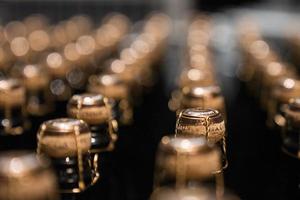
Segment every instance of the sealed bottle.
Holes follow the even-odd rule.
[[[85,93],[87,94],[81,94],[72,96],[72,97],[69,101],[67,110],[70,117],[74,118],[81,119],[86,122],[89,126],[91,131],[92,142],[92,146],[90,152],[95,153],[99,153],[105,151],[111,151],[114,149],[114,145],[117,139],[117,121],[113,119],[113,116],[111,104],[109,101],[109,99],[99,94],[91,94]]]
[[[99,154],[102,152],[108,152],[113,150],[117,139],[117,127],[118,129],[117,121],[113,118],[113,114],[112,105],[109,100],[109,99],[99,94],[85,94],[73,95],[69,102],[67,108],[68,115],[73,118],[84,120],[88,124],[91,131],[91,148],[90,150],[93,162],[92,163],[96,171],[97,176],[99,172],[98,165],[101,162],[99,157],[103,157]]]
[[[226,142],[225,125],[224,120],[220,112],[216,110],[212,109],[190,108],[189,109],[185,109],[180,112],[177,118],[176,127],[176,131],[175,129],[176,136],[193,137],[205,137],[209,143],[210,142],[216,144],[222,154],[222,166],[219,170],[220,172],[227,167],[228,163],[227,164],[226,151]]]
[[[271,92],[271,97],[268,103],[268,114],[267,125],[272,128],[275,128],[276,130],[280,129],[284,126],[285,122],[285,119],[283,115],[283,110],[284,108],[288,103],[291,98],[298,97],[300,94],[300,81],[296,79],[290,77],[286,77],[284,78],[279,80],[276,85]]]
[[[133,114],[132,101],[130,97],[130,87],[122,81],[118,75],[114,74],[105,74],[103,75],[95,76],[91,76],[89,80],[88,91],[93,93],[102,94],[107,97],[115,100],[114,111],[116,114],[116,118],[118,122],[125,125],[129,124],[132,122]]]
[[[53,100],[52,95],[51,97],[49,86],[50,78],[48,74],[38,65],[27,65],[23,67],[22,72],[22,77],[26,91],[26,110],[29,115],[34,116],[44,116],[49,113],[54,109]]]
[[[71,69],[71,63],[64,57],[62,53],[56,52],[51,52],[46,56],[45,61],[45,65],[50,75],[50,81],[49,85],[51,94],[53,97],[56,103],[58,110],[62,109],[65,105],[65,104],[71,96],[73,91],[67,79],[67,75],[68,73]]]
[[[300,134],[298,130],[300,127],[300,98],[294,98],[290,100],[289,104],[285,107],[284,112],[285,117],[286,121],[283,133],[283,148],[284,152],[285,152],[291,156],[296,157],[294,158],[300,159]]]
[[[221,159],[219,150],[212,144],[207,142],[207,140],[203,137],[194,138],[174,137],[167,136],[162,138],[158,150],[156,160],[156,166],[154,178],[154,190],[166,187],[184,188],[185,187],[209,187],[213,189],[217,195],[223,195],[223,183],[221,177],[215,173],[221,168]]]
[[[91,134],[88,125],[81,120],[65,118],[59,118],[57,119],[47,121],[41,124],[38,134],[38,144],[37,151],[39,155],[44,155],[50,158],[55,169],[58,179],[61,194],[62,193],[80,193],[86,190],[91,185],[94,183],[95,175],[94,171],[91,166],[91,161],[89,152],[91,145]]]
[[[261,86],[262,78],[262,74],[264,69],[269,63],[278,61],[278,57],[276,53],[270,49],[270,47],[268,43],[264,41],[261,37],[255,34],[251,35],[250,35],[243,39],[242,44],[243,50],[245,54],[244,56],[245,60],[244,66],[240,75],[240,78],[244,81],[245,81],[249,90],[255,97],[259,97]]]
[[[114,119],[113,114],[112,105],[113,107],[112,101],[100,94],[94,94],[86,93],[84,94],[73,95],[68,104],[67,109],[68,115],[73,118],[84,120],[89,126],[91,131],[91,147],[90,151],[91,155],[93,169],[95,170],[95,174],[97,179],[101,176],[101,180],[95,185],[93,194],[98,194],[105,198],[109,198],[108,196],[111,190],[111,181],[114,177],[112,156],[114,155],[109,152],[114,151],[115,143],[118,137],[117,132],[118,125],[116,120]]]
[[[43,159],[38,158],[35,153],[24,151],[11,151],[7,152],[2,152],[0,155],[0,183],[1,187],[0,194],[0,200],[58,200],[58,190],[57,185],[56,178],[53,172],[50,168],[49,162]]]
[[[9,78],[7,79],[0,80],[0,118],[2,122],[0,125],[0,135],[18,135],[22,134],[26,130],[27,124],[24,107],[25,103],[25,90],[23,86],[18,79],[14,79]]]
[[[284,63],[278,62],[269,62],[271,63],[266,63],[266,66],[264,66],[262,74],[262,81],[261,83],[262,85],[260,93],[260,102],[263,109],[266,110],[268,107],[268,102],[270,101],[272,88],[278,83],[278,81],[283,79],[286,77],[294,77],[295,79],[296,74],[294,68]]]
[[[80,37],[79,37],[77,41],[75,42],[71,42],[65,45],[64,48],[64,53],[63,55],[66,63],[69,63],[69,68],[66,72],[65,76],[67,83],[75,92],[79,92],[83,91],[89,76],[92,73],[94,65],[92,56],[95,46],[93,37],[89,35],[85,35]]]
[[[299,130],[300,126],[300,98],[297,97],[290,100],[287,106],[284,108],[283,113],[285,117],[286,122],[283,129],[282,136],[282,149],[283,153],[281,157],[281,169],[283,170],[281,173],[282,180],[281,183],[286,183],[282,186],[285,188],[284,192],[287,199],[299,199],[300,197],[300,138],[300,134]]]

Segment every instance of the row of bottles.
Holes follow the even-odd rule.
[[[58,199],[69,200],[86,199],[90,189],[102,180],[103,157],[113,155],[105,153],[113,151],[118,137],[118,126],[126,126],[132,123],[133,117],[133,107],[144,91],[154,85],[156,64],[162,55],[170,27],[170,22],[167,16],[159,13],[155,13],[145,20],[142,28],[133,40],[129,41],[129,46],[124,47],[117,53],[119,44],[129,29],[129,21],[125,16],[118,14],[109,15],[104,19],[99,28],[94,27],[89,19],[82,16],[74,17],[69,20],[61,22],[54,26],[52,34],[59,41],[52,41],[50,46],[36,55],[40,64],[34,64],[29,54],[21,58],[14,58],[18,69],[13,65],[2,71],[6,78],[0,80],[1,106],[1,135],[10,136],[21,135],[19,136],[34,135],[32,126],[38,126],[36,150],[36,155],[30,152],[16,151],[5,153],[1,157],[4,161],[0,161],[1,175],[9,184],[4,183],[7,187],[0,191],[0,199],[9,199],[54,200]],[[32,186],[40,189],[41,196],[30,196],[31,189],[24,191],[19,189],[17,185],[9,183],[25,181],[29,178],[37,181]],[[46,168],[49,177],[43,177],[46,185],[34,177],[39,175],[40,168]],[[83,76],[84,82],[78,87],[69,80],[79,81]],[[48,164],[42,162],[42,160],[50,160],[54,173],[50,169]],[[15,196],[10,194],[15,190],[19,191]],[[24,37],[27,41],[27,31]]]
[[[154,181],[154,190],[151,199],[155,200],[170,199],[238,199],[237,197],[229,194],[225,190],[223,173],[228,165],[226,151],[225,106],[224,99],[217,81],[210,48],[210,39],[212,31],[212,25],[209,17],[202,15],[196,15],[191,20],[187,34],[184,67],[179,77],[178,88],[172,94],[169,104],[169,108],[177,114],[175,133],[173,136],[166,136],[162,138],[158,148]]]
[[[284,191],[289,199],[296,199],[300,197],[300,159],[299,155],[300,149],[299,141],[300,135],[298,131],[299,113],[300,82],[296,67],[294,65],[284,62],[282,58],[276,53],[268,42],[261,36],[259,28],[254,22],[242,22],[242,28],[240,28],[239,39],[240,47],[243,60],[243,64],[239,74],[240,79],[244,82],[249,93],[256,98],[262,109],[266,114],[266,123],[271,133],[269,142],[279,140],[272,154],[280,154],[280,158],[277,164],[283,169],[281,176],[283,176],[280,184],[287,182]]]
[[[45,34],[49,34],[46,38],[56,38],[57,31],[61,29],[59,33],[69,37],[59,45],[52,41],[32,59],[15,56],[10,63],[5,63],[5,69],[2,70],[2,78],[0,86],[3,102],[1,105],[1,119],[6,123],[1,123],[1,135],[12,135],[24,132],[26,127],[20,130],[21,118],[26,119],[27,116],[32,120],[40,122],[44,119],[48,118],[54,111],[59,115],[64,114],[59,110],[64,109],[64,105],[74,92],[80,91],[84,88],[88,78],[96,70],[102,70],[101,60],[95,60],[102,56],[102,51],[111,54],[117,50],[116,46],[127,33],[129,22],[125,16],[118,14],[108,15],[99,28],[92,29],[93,25],[90,19],[84,16],[76,16],[64,22],[60,22],[56,25],[49,25],[46,19],[39,15],[26,18],[23,22],[9,22],[3,29],[3,35],[5,35],[2,47],[4,52],[10,52],[12,47],[12,41],[22,36],[24,40],[29,41],[32,32],[36,30],[43,30]],[[17,133],[7,132],[6,126],[13,130],[16,126]],[[96,49],[96,37],[95,32],[98,33],[97,37],[101,37],[102,40],[97,43],[98,47]],[[33,41],[40,39],[39,35],[35,35]],[[28,30],[28,33],[21,33],[20,29]],[[72,60],[69,55],[75,56],[77,58]],[[25,57],[31,57],[30,53],[26,53]],[[30,24],[39,26],[33,29]],[[89,38],[89,42],[81,40]],[[88,54],[82,50],[89,50]],[[15,113],[23,113],[23,117],[20,115]],[[32,123],[33,126],[38,126],[36,123]],[[28,129],[31,124],[26,124]],[[47,32],[48,28],[53,31]],[[110,32],[114,30],[114,35]],[[50,46],[55,44],[55,48]],[[11,103],[15,101],[21,101],[19,102]],[[75,29],[79,33],[75,33]],[[103,38],[107,38],[104,42]],[[33,127],[33,131],[37,128]],[[62,38],[57,36],[60,40]]]

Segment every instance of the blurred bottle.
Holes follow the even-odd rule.
[[[285,119],[283,115],[283,110],[284,108],[288,103],[291,98],[298,97],[300,94],[300,81],[291,77],[286,77],[284,78],[279,80],[274,87],[271,92],[271,97],[268,103],[268,113],[267,124],[268,126],[277,130],[281,130],[283,126],[284,127],[285,123]]]
[[[286,122],[283,129],[282,140],[282,146],[283,154],[281,158],[281,165],[283,170],[281,174],[283,186],[285,189],[284,193],[286,194],[285,198],[290,199],[300,199],[300,135],[299,131],[300,125],[300,101],[299,97],[290,99],[288,104],[285,108],[283,112],[285,117]]]
[[[156,159],[156,167],[154,177],[154,191],[163,187],[174,187],[178,189],[188,187],[209,187],[216,191],[215,195],[222,196],[224,191],[223,184],[220,176],[216,175],[217,171],[219,171],[221,167],[221,163],[220,152],[215,146],[210,143],[208,143],[204,137],[193,138],[173,137],[163,137],[159,146]]]
[[[116,114],[116,118],[118,122],[122,125],[127,125],[131,123],[133,119],[133,112],[132,101],[130,93],[130,89],[128,85],[123,82],[120,78],[120,77],[115,74],[104,74],[102,75],[97,75],[91,76],[89,80],[88,91],[94,93],[98,94],[102,94],[107,97],[115,100],[114,110]]]
[[[46,71],[39,65],[35,64],[37,65],[25,65],[22,70],[22,77],[26,91],[26,109],[28,114],[32,116],[37,116],[41,117],[46,115],[50,113],[54,109],[53,100],[52,95],[51,97],[49,86],[50,78]]]
[[[87,94],[74,95],[70,100],[68,104],[68,115],[73,118],[84,120],[89,126],[91,131],[91,149],[93,164],[98,166],[99,162],[99,156],[101,152],[113,151],[117,137],[117,127],[118,129],[117,121],[113,118],[112,109],[109,99],[99,94],[89,94],[85,93]]]
[[[23,151],[12,151],[10,152],[2,152],[0,155],[0,182],[1,186],[0,193],[0,200],[58,200],[58,192],[56,178],[53,172],[49,167],[49,162],[43,159],[38,158],[34,153]]]
[[[47,54],[44,61],[43,60],[45,67],[46,68],[50,75],[50,81],[49,85],[51,94],[53,97],[56,104],[56,110],[61,111],[63,112],[61,113],[56,113],[61,115],[65,113],[65,106],[67,102],[71,96],[73,92],[72,88],[69,83],[67,79],[67,75],[68,73],[71,69],[71,63],[66,59],[62,53],[56,52],[52,52],[48,54]]]
[[[286,77],[292,77],[296,78],[296,72],[294,68],[286,63],[278,62],[270,62],[265,66],[263,67],[262,78],[262,84],[261,82],[262,87],[260,91],[260,102],[263,109],[266,110],[268,107],[268,102],[270,101],[271,97],[271,92],[278,82],[280,80]]]
[[[91,134],[87,124],[81,120],[62,118],[51,120],[42,123],[38,134],[38,144],[37,151],[39,155],[46,156],[50,158],[55,169],[59,181],[60,191],[63,195],[72,196],[74,197],[78,194],[83,192],[94,183],[96,175],[94,170],[91,165],[91,160],[89,152],[91,145]]]
[[[25,90],[23,86],[20,81],[16,79],[11,79],[9,78],[7,79],[0,80],[0,96],[1,94],[0,103],[0,117],[1,121],[0,128],[0,135],[19,135],[25,132],[29,125],[26,117],[25,106]]]

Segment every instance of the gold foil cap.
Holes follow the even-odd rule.
[[[128,86],[122,82],[118,76],[119,75],[113,74],[104,74],[106,75],[95,76],[91,76],[89,80],[88,91],[93,93],[102,94],[109,98],[118,99],[123,99],[128,97]]]
[[[178,117],[177,122],[176,131],[176,135],[187,136],[195,136],[193,137],[205,136],[209,142],[217,142],[221,140],[225,135],[225,125],[224,120],[220,112],[216,110],[212,109],[189,108],[191,109],[186,109],[181,112]]]
[[[215,146],[207,142],[204,137],[193,138],[177,137],[167,137],[163,137],[159,146],[156,164],[157,166],[157,173],[171,177],[177,181],[192,179],[206,179],[213,176],[213,173],[221,168],[220,153],[215,147]],[[162,179],[165,179],[158,174],[156,175]],[[178,169],[182,169],[179,172]]]
[[[49,163],[44,160],[40,159],[33,153],[28,152],[24,151],[14,151],[10,152],[0,153],[0,199],[29,200],[41,200],[50,199],[57,200],[57,189],[56,180],[55,176],[49,168]]]
[[[110,116],[110,111],[108,107],[108,99],[102,95],[98,94],[84,93],[86,94],[73,95],[71,99],[69,100],[67,112],[70,117],[81,119],[88,123],[89,124],[97,124],[107,122]]]
[[[82,153],[87,153],[91,146],[91,134],[87,124],[84,121],[75,119],[67,118],[57,118],[59,119],[50,120],[43,123],[40,127],[38,134],[38,151],[42,152],[51,157],[59,157],[76,156],[79,150]]]
[[[23,86],[21,84],[19,80],[10,78],[8,79],[6,79],[0,80],[0,97],[1,95],[0,102],[0,106],[2,107],[6,106],[10,107],[17,106],[21,106],[24,102],[25,104],[25,90]]]

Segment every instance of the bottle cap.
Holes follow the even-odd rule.
[[[91,146],[91,134],[87,124],[84,121],[75,119],[67,118],[57,118],[59,119],[50,120],[43,123],[40,127],[38,134],[38,151],[47,155],[51,157],[59,157],[76,156],[79,151],[83,154],[87,153]]]
[[[86,94],[73,95],[71,99],[69,100],[68,107],[67,111],[69,116],[73,118],[81,119],[88,123],[89,125],[94,124],[100,124],[106,122],[107,122],[110,117],[110,111],[108,107],[109,103],[107,98],[99,94],[98,94],[84,93]]]
[[[190,136],[194,136],[197,137],[202,136],[206,137],[209,142],[217,142],[221,140],[225,135],[225,125],[224,120],[220,112],[216,110],[212,109],[189,108],[191,109],[186,109],[181,112],[178,117],[177,122],[176,131],[176,135]]]

